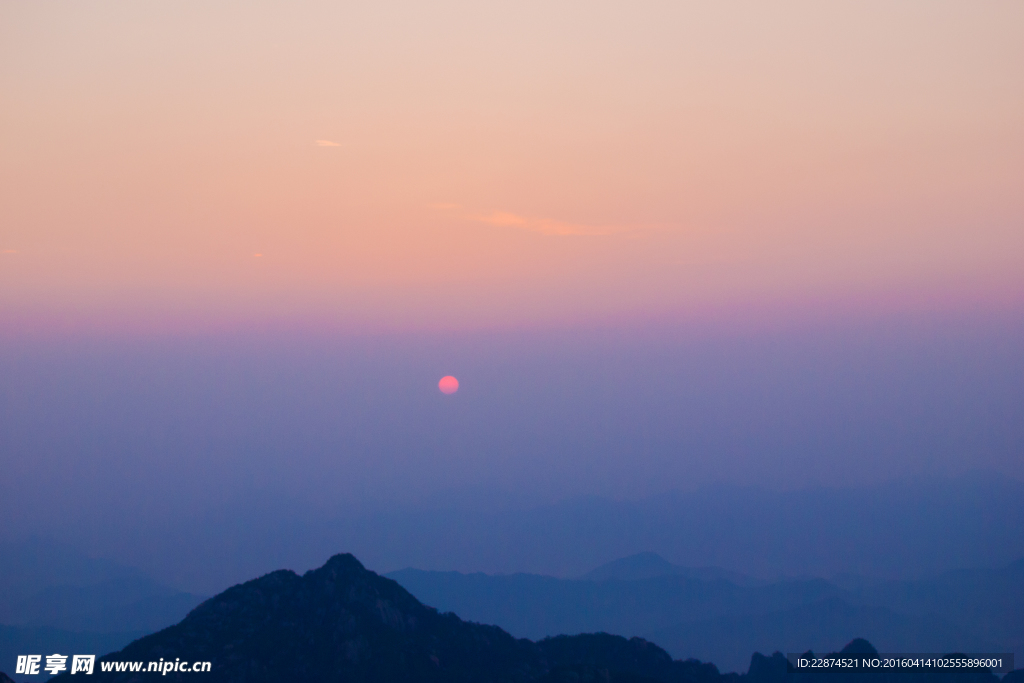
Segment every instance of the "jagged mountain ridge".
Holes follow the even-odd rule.
[[[195,677],[190,673],[103,672],[103,662],[210,661],[213,669],[202,678],[213,683],[267,683],[279,681],[373,683],[470,683],[783,683],[789,679],[781,653],[768,658],[755,653],[748,674],[720,674],[714,664],[672,659],[663,649],[645,640],[598,633],[548,638],[538,642],[515,638],[498,627],[463,621],[457,616],[424,605],[396,582],[365,569],[351,554],[333,556],[324,566],[301,575],[283,569],[233,587],[202,603],[178,624],[135,641],[120,651],[98,659],[95,680],[129,683],[153,679],[181,681]],[[913,673],[915,683],[959,682],[998,683],[990,672],[933,676]],[[802,683],[832,680],[830,675],[799,674]],[[856,640],[847,647],[874,652],[869,643]],[[906,677],[889,675],[875,679],[902,683]],[[70,672],[50,680],[67,683]]]
[[[535,681],[583,680],[588,676],[599,676],[593,680],[719,682],[720,676],[714,665],[672,660],[665,651],[646,641],[602,634],[548,639],[539,643],[515,638],[497,627],[471,623],[424,605],[398,584],[365,569],[352,555],[334,555],[324,566],[300,576],[284,569],[231,588],[199,605],[180,623],[134,642],[99,661],[149,661],[181,659],[213,662],[212,672],[203,679],[216,682],[327,681],[407,681],[523,683]],[[113,681],[139,680],[139,673],[102,673],[97,663],[97,679]],[[165,680],[179,680],[188,675],[170,673]]]

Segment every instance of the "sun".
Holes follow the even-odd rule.
[[[459,381],[453,376],[449,375],[441,378],[438,383],[438,387],[441,392],[445,394],[453,394],[459,389]]]

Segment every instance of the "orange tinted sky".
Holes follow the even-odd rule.
[[[886,299],[911,290],[937,299],[961,289],[990,300],[1018,296],[1024,286],[1024,4],[1019,2],[928,2],[515,3],[17,2],[0,2],[0,312],[10,320],[81,317],[110,323],[298,319],[368,327],[477,326],[673,314],[697,307],[866,296]]]

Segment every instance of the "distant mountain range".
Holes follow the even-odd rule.
[[[747,666],[751,651],[778,649],[797,652],[810,647],[822,652],[838,648],[854,635],[866,636],[890,652],[936,652],[958,650],[1015,652],[1024,658],[1024,559],[998,570],[962,570],[926,580],[871,582],[865,580],[848,589],[822,579],[794,579],[766,582],[712,568],[688,569],[677,566],[650,552],[611,562],[575,580],[526,574],[492,575],[407,569],[387,574],[425,602],[474,621],[497,624],[516,636],[536,639],[554,635],[600,631],[650,639],[678,657],[694,657],[715,662],[726,671],[741,671]]]
[[[138,570],[105,560],[90,558],[70,547],[42,539],[31,539],[23,542],[0,544],[0,624],[34,627],[49,627],[73,631],[116,632],[150,632],[178,621],[205,598],[161,585]]]
[[[820,579],[763,580],[712,567],[686,568],[648,551],[610,562],[571,580],[531,574],[493,575],[406,569],[386,575],[425,603],[473,622],[495,624],[515,637],[539,640],[550,636],[603,632],[645,639],[665,648],[672,656],[713,662],[724,671],[746,671],[753,651],[833,651],[854,636],[865,636],[886,651],[1012,651],[1024,662],[1024,559],[999,569],[952,571],[927,580],[883,581],[845,577],[837,583]],[[182,619],[202,598],[157,584],[134,569],[74,554],[71,549],[39,541],[1,548],[9,579],[0,583],[0,605],[7,625],[0,624],[0,668],[24,652],[69,651],[105,654]],[[18,553],[28,570],[19,571],[10,553]],[[44,566],[58,556],[63,570]],[[62,583],[40,588],[44,580]]]
[[[204,585],[206,593],[283,564],[308,568],[338,547],[354,548],[372,558],[372,567],[533,567],[532,574],[433,572],[409,569],[388,573],[421,601],[471,621],[496,624],[514,636],[533,639],[598,631],[647,638],[677,657],[697,657],[729,671],[744,671],[753,651],[835,650],[854,636],[865,636],[884,650],[994,648],[1013,651],[1024,661],[1024,563],[1010,561],[1024,554],[1024,483],[986,475],[974,475],[955,480],[937,478],[887,483],[864,489],[817,489],[783,492],[720,486],[635,501],[577,499],[535,508],[476,508],[455,502],[336,517],[307,513],[290,517],[264,511],[264,522],[182,532],[191,548],[224,547],[224,534],[229,532],[247,565],[232,565],[233,554],[190,556],[172,542],[137,557],[147,572],[79,553],[67,546],[40,540],[0,544],[0,669],[17,654],[57,647],[102,654],[181,620],[204,598],[166,585]],[[202,581],[188,584],[179,569],[186,563]]]
[[[1024,556],[1024,482],[981,473],[955,478],[926,478],[891,481],[863,488],[820,487],[788,491],[722,485],[668,493],[638,500],[613,500],[599,497],[567,499],[548,506],[496,508],[437,500],[434,507],[413,507],[340,519],[304,543],[354,549],[369,565],[393,570],[408,567],[496,573],[522,571],[564,578],[578,577],[610,561],[651,550],[687,568],[720,567],[732,573],[714,577],[694,575],[690,578],[722,578],[735,582],[739,574],[772,581],[781,577],[837,577],[843,574],[849,581],[929,577],[963,568],[1003,566]]]
[[[607,563],[583,575],[582,579],[593,581],[619,580],[624,581],[634,581],[669,576],[675,576],[708,582],[722,580],[741,586],[765,585],[767,581],[715,567],[686,567],[674,564],[652,552],[644,552]]]
[[[160,583],[199,595],[211,595],[227,586],[285,565],[301,571],[319,565],[339,548],[350,550],[376,571],[394,571],[405,567],[495,574],[521,571],[564,578],[579,577],[607,562],[650,550],[686,568],[721,567],[735,574],[720,576],[737,584],[736,574],[772,581],[781,577],[827,577],[847,588],[864,580],[924,578],[961,568],[1000,567],[1024,556],[1024,482],[989,473],[974,473],[956,477],[910,478],[847,489],[838,475],[835,486],[783,491],[720,485],[623,501],[601,497],[568,497],[545,503],[492,490],[452,491],[431,500],[398,500],[377,504],[322,506],[300,498],[259,497],[256,501],[227,503],[215,514],[190,515],[104,529],[87,537],[62,528],[56,537],[83,550],[136,567]],[[49,573],[62,562],[59,556],[40,568]],[[0,539],[16,530],[0,527]],[[0,583],[7,576],[0,556]],[[43,581],[49,586],[73,581]]]
[[[100,658],[90,680],[132,682],[151,678],[172,681],[193,680],[192,673],[171,672],[166,676],[125,671],[104,671],[106,662],[140,662],[209,661],[212,669],[202,679],[213,683],[345,682],[352,683],[658,683],[784,683],[791,680],[783,655],[752,655],[747,674],[720,674],[714,665],[694,660],[673,660],[664,650],[642,639],[600,634],[553,637],[536,642],[515,638],[498,627],[472,623],[424,605],[396,582],[367,570],[351,555],[336,555],[320,568],[300,576],[288,570],[277,571],[229,589],[201,604],[179,623],[131,643],[121,651]],[[997,683],[997,677],[988,673],[887,675],[871,678],[888,683],[954,683]],[[845,652],[876,653],[869,643],[854,639]],[[834,679],[834,675],[800,674],[800,682],[815,683]],[[61,683],[74,681],[67,672],[51,680]]]
[[[179,621],[204,598],[159,584],[135,569],[105,560],[90,558],[70,547],[39,539],[30,540],[0,545],[0,667],[6,667],[20,654],[31,652],[85,652],[101,654],[120,649],[133,640]]]

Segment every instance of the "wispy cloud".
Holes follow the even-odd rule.
[[[491,225],[506,227],[512,227],[551,236],[593,236],[608,235],[623,230],[607,226],[596,226],[564,222],[546,218],[527,217],[507,212],[494,212],[488,215],[470,217],[474,220]]]
[[[548,218],[524,216],[504,211],[496,211],[489,214],[483,215],[462,213],[461,218],[467,220],[495,226],[515,228],[549,236],[599,236],[625,232],[626,228],[615,226],[598,226],[565,222]],[[460,211],[464,208],[459,204],[448,202],[437,202],[428,205],[429,208],[441,211]]]
[[[7,254],[16,254],[20,252],[18,250],[10,249],[6,249],[1,251],[0,252],[0,253]]]
[[[341,144],[333,141],[327,140],[316,140],[315,143],[317,146],[324,147],[340,147]]]

